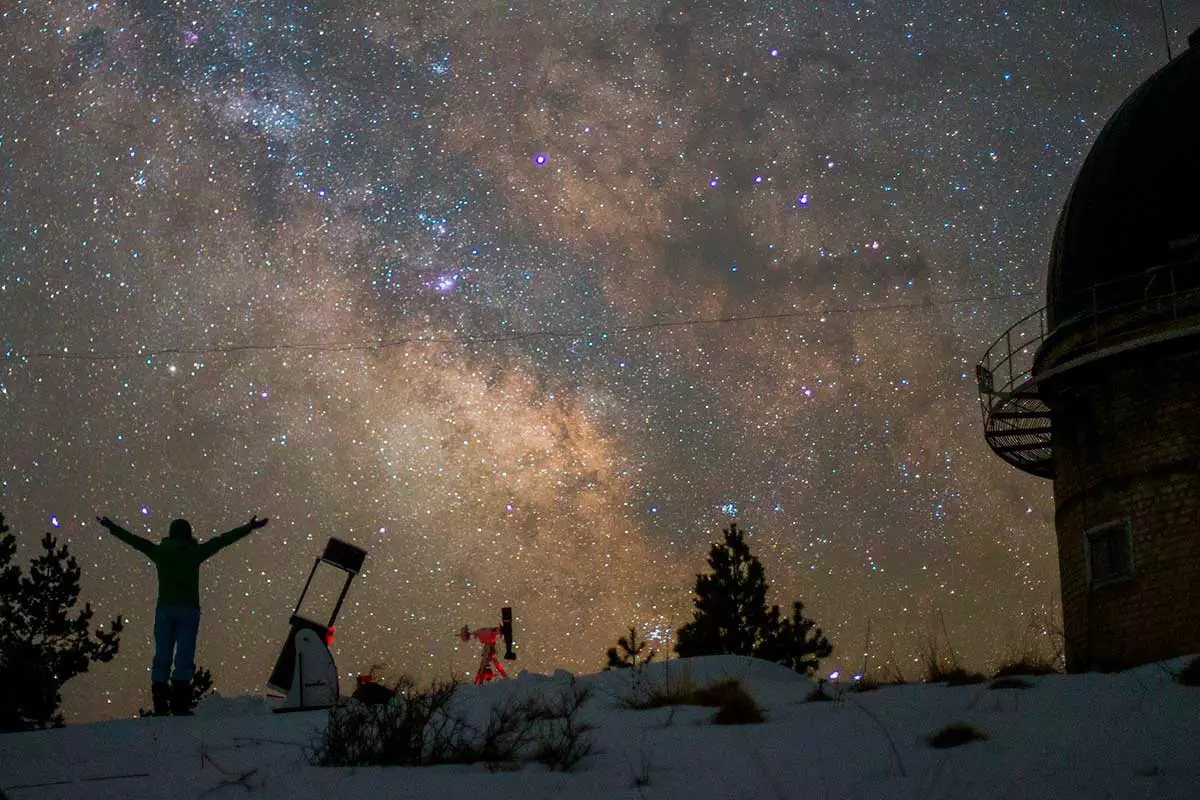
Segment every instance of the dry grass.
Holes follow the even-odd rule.
[[[619,703],[622,707],[634,710],[645,710],[673,706],[698,704],[690,701],[695,692],[689,669],[683,668],[673,680],[669,669],[666,675],[666,681],[662,686],[654,685],[645,679],[635,669],[635,680],[629,694],[619,699]]]
[[[729,679],[706,686],[694,687],[689,673],[685,672],[670,685],[662,687],[643,687],[618,702],[624,707],[636,710],[641,710],[684,705],[711,707],[718,708],[717,714],[712,721],[716,724],[747,724],[763,722],[765,718],[763,710],[737,679]]]
[[[732,698],[740,696],[750,697],[737,679],[729,679],[704,687],[700,687],[693,690],[690,704],[711,707],[719,707],[726,704]]]
[[[705,700],[704,705],[715,705],[718,709],[712,720],[713,724],[726,725],[759,724],[766,720],[765,714],[757,702],[737,680],[727,680],[698,691],[697,698]]]
[[[877,690],[883,685],[877,681],[865,676],[847,687],[845,691],[852,693],[864,693]]]
[[[957,686],[981,683],[986,680],[985,676],[977,672],[968,671],[961,665],[956,652],[950,643],[944,620],[939,614],[943,633],[940,639],[935,633],[927,640],[924,664],[925,681],[929,683],[944,683],[951,686]]]
[[[861,678],[850,685],[845,691],[859,693],[873,691],[886,686],[893,686],[906,685],[908,681],[900,667],[892,661],[887,661],[880,667],[877,674],[864,672]]]
[[[958,686],[982,683],[986,678],[983,674],[967,670],[961,665],[953,648],[948,644],[943,648],[936,639],[931,639],[927,645],[924,667],[925,671],[925,681],[929,683],[942,683],[952,686]]]
[[[1062,670],[1057,665],[1052,657],[1048,657],[1035,653],[1027,653],[1019,657],[1006,660],[993,674],[993,678],[1002,678],[1016,676],[1040,676],[1054,674],[1060,674]]]
[[[926,680],[936,683],[943,683],[949,686],[958,686],[973,685],[985,682],[987,678],[982,673],[969,671],[961,667],[955,667],[936,673],[930,673]]]
[[[930,746],[939,749],[944,749],[961,746],[971,742],[984,740],[988,738],[984,733],[963,722],[955,722],[941,729],[929,737],[928,742]]]
[[[992,678],[1002,678],[1016,676],[1039,676],[1064,673],[1065,664],[1061,638],[1054,631],[1052,625],[1032,614],[1021,637],[1009,648],[1009,655],[1001,661],[1000,665],[993,674]]]

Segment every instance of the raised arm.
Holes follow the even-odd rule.
[[[155,543],[124,529],[105,516],[97,517],[97,521],[113,535],[120,540],[150,557],[157,547]]]
[[[210,557],[222,549],[240,540],[253,531],[266,525],[270,519],[260,519],[255,516],[248,523],[214,537],[204,542],[199,545],[199,552],[202,560]]]

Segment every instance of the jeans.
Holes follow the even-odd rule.
[[[195,654],[200,614],[200,609],[184,606],[158,606],[155,613],[154,630],[155,648],[151,672],[152,683],[164,683],[171,679],[178,681],[191,681],[195,670]],[[172,660],[175,674],[171,675]]]

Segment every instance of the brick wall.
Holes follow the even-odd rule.
[[[1056,518],[1068,669],[1117,669],[1176,655],[1200,653],[1200,353],[1194,338],[1127,353],[1067,373],[1045,389],[1053,407]],[[1122,518],[1131,521],[1133,579],[1097,588],[1089,587],[1085,559],[1085,530]]]

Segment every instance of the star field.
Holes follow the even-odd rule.
[[[204,566],[199,660],[224,694],[262,692],[305,576],[330,535],[369,550],[337,625],[336,658],[344,680],[379,663],[423,677],[474,672],[477,652],[455,636],[460,626],[494,624],[500,605],[515,606],[521,668],[595,670],[619,634],[634,623],[663,642],[690,616],[691,585],[711,542],[731,519],[746,528],[781,605],[799,596],[836,646],[829,668],[860,668],[869,625],[869,663],[914,670],[929,635],[946,633],[965,663],[982,666],[1037,636],[1051,649],[1059,613],[1051,486],[1009,469],[984,445],[974,383],[974,362],[1006,327],[1039,305],[1056,216],[1087,148],[1120,101],[1165,60],[1158,8],[1117,4],[870,3],[466,3],[18,0],[0,8],[0,506],[27,553],[47,529],[72,547],[98,618],[129,617],[119,656],[65,687],[69,719],[125,716],[146,702],[155,583],[152,568],[93,522],[98,513],[157,540],[175,516],[189,517],[201,539],[263,515],[272,523]],[[1200,12],[1180,2],[1169,34],[1178,51]]]

